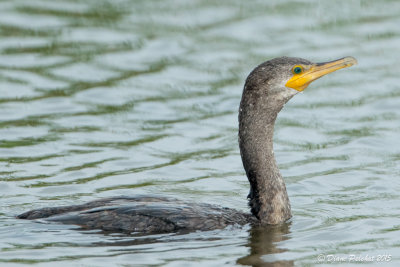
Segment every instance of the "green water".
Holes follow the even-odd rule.
[[[399,266],[400,262],[400,122],[399,50],[400,44],[400,1],[172,1],[96,1],[4,1],[0,5],[0,265],[36,264],[40,266],[212,266],[243,264],[258,266],[301,266],[337,264],[356,265],[374,257],[370,265]],[[244,80],[253,67],[268,59],[282,55],[302,57],[317,62],[348,56],[357,57],[359,65],[335,73],[313,83],[307,90],[290,101],[279,116],[275,133],[275,154],[288,188],[294,217],[288,224],[264,229],[238,228],[178,235],[129,236],[76,230],[71,226],[16,220],[15,215],[32,208],[80,203],[108,196],[150,194],[170,196],[193,202],[206,202],[247,211],[248,183],[241,164],[237,141],[237,112]]]

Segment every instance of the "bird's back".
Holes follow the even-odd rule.
[[[44,219],[47,221],[78,225],[85,229],[101,229],[105,231],[118,232],[135,232],[154,233],[205,230],[221,229],[231,225],[243,225],[248,223],[252,223],[255,218],[249,214],[244,213],[233,209],[223,208],[215,205],[200,203],[189,203],[170,198],[150,196],[136,196],[134,197],[118,197],[103,199],[86,203],[81,205],[66,206],[33,210],[19,215],[18,218],[23,219]]]

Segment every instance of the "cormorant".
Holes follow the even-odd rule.
[[[120,232],[133,232],[154,233],[217,229],[224,228],[229,225],[242,225],[250,223],[254,225],[272,225],[281,223],[291,218],[291,209],[284,181],[280,173],[274,156],[273,145],[273,135],[275,120],[283,107],[293,96],[302,91],[313,81],[333,71],[351,66],[357,63],[356,59],[352,57],[347,57],[333,61],[321,63],[313,63],[305,59],[290,57],[280,57],[265,62],[256,67],[248,76],[245,83],[239,110],[239,142],[240,152],[244,168],[250,184],[249,203],[251,214],[232,209],[220,207],[215,205],[196,203],[189,203],[174,199],[152,196],[116,197],[98,200],[79,205],[37,209],[26,212],[16,217],[22,219],[37,219],[41,218],[47,221],[78,225],[85,229],[101,229],[105,231]]]

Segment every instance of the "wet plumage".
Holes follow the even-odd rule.
[[[225,228],[229,225],[243,225],[253,221],[256,222],[251,215],[231,209],[203,203],[187,203],[176,199],[153,196],[136,196],[132,197],[116,197],[98,200],[80,205],[66,206],[40,209],[27,212],[17,216],[21,219],[42,219],[46,218],[47,221],[78,225],[85,229],[101,229],[105,231],[158,233],[163,232],[176,232],[188,230],[209,230]]]
[[[330,62],[316,64],[302,58],[281,57],[264,62],[253,70],[246,79],[239,110],[239,147],[244,168],[250,184],[249,203],[251,213],[244,212],[209,204],[195,203],[189,203],[179,200],[155,196],[116,197],[98,200],[79,205],[37,209],[18,215],[19,219],[43,219],[47,221],[78,225],[85,229],[99,229],[115,232],[132,232],[155,233],[220,229],[232,225],[242,225],[247,224],[262,225],[279,224],[291,218],[291,209],[285,184],[276,162],[273,150],[273,137],[275,120],[283,107],[294,95],[303,90],[314,80],[336,70],[356,64],[356,59],[349,57]]]

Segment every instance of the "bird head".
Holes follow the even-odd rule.
[[[262,63],[251,72],[246,81],[245,87],[245,91],[257,91],[256,95],[263,96],[267,95],[285,103],[294,95],[306,89],[310,83],[319,78],[334,71],[357,64],[357,60],[352,57],[347,57],[332,61],[320,63],[314,63],[305,59],[292,57],[279,57]]]

